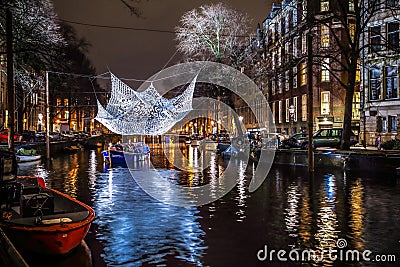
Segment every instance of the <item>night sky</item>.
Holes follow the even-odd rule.
[[[255,34],[257,23],[261,23],[267,16],[271,7],[271,0],[239,0],[211,1],[189,0],[146,0],[138,5],[143,14],[143,18],[138,18],[134,15],[118,0],[53,0],[55,9],[60,19],[90,24],[152,29],[172,31],[178,26],[180,17],[187,11],[205,4],[223,2],[231,8],[247,13],[252,22]],[[122,78],[146,79],[155,73],[161,70],[174,54],[176,50],[175,34],[103,28],[76,25],[72,24],[79,36],[88,40],[91,45],[89,52],[89,57],[96,68],[98,74],[107,72],[108,68],[118,76]],[[176,54],[168,65],[172,65],[180,61],[180,55]]]

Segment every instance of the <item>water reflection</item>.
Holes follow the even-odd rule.
[[[288,249],[292,248],[321,250],[335,247],[339,237],[348,240],[348,249],[369,249],[376,252],[400,255],[399,237],[400,227],[400,184],[389,178],[347,176],[339,170],[322,170],[316,173],[314,179],[309,178],[305,169],[282,166],[274,166],[260,188],[249,194],[248,186],[253,176],[255,164],[244,162],[237,162],[237,185],[224,197],[207,205],[188,209],[166,205],[148,196],[135,182],[126,166],[104,167],[102,158],[98,151],[83,151],[73,155],[66,155],[54,158],[50,165],[39,163],[29,166],[20,166],[20,175],[38,175],[45,178],[48,186],[73,195],[94,208],[97,216],[86,239],[93,256],[95,266],[256,266],[288,266],[311,265],[315,263],[272,262],[258,262],[256,252],[267,243],[269,249]],[[176,169],[164,156],[163,149],[152,149],[150,160],[159,174],[170,182],[186,186],[209,184],[211,194],[217,194],[221,173],[226,169],[226,162],[213,152],[206,158],[208,166],[204,171],[191,175]],[[324,257],[323,266],[350,266],[363,264],[347,263],[335,263]],[[200,158],[195,149],[181,151],[186,158]],[[159,188],[166,199],[172,197],[167,189]],[[138,173],[150,163],[144,162],[134,170]],[[177,160],[177,153],[170,156]]]
[[[363,191],[363,186],[360,178],[359,178],[352,182],[350,192],[349,198],[350,208],[350,213],[349,226],[352,231],[353,235],[351,236],[351,240],[355,249],[359,250],[363,249],[363,224],[364,214]]]
[[[174,256],[175,260],[182,263],[191,263],[201,267],[200,261],[205,249],[202,244],[202,236],[205,234],[197,221],[198,215],[198,210],[194,208],[188,209],[166,205],[155,200],[145,194],[132,178],[128,169],[122,168],[113,168],[107,173],[100,174],[96,180],[94,206],[97,216],[98,231],[95,236],[105,245],[103,257],[108,264],[138,266],[146,263],[151,264],[166,264],[170,256]]]
[[[337,216],[335,208],[336,202],[336,177],[331,174],[326,174],[323,179],[320,190],[318,193],[319,197],[319,208],[317,220],[317,231],[315,235],[315,239],[317,242],[315,248],[320,252],[324,251],[328,251],[335,248],[339,233],[338,226]],[[327,267],[333,262],[329,257],[323,257],[323,261]]]

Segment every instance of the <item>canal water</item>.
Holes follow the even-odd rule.
[[[111,167],[104,165],[100,150],[87,150],[72,154],[55,156],[50,164],[32,163],[20,166],[19,175],[37,175],[45,178],[47,186],[68,194],[93,207],[97,215],[83,245],[64,258],[24,255],[31,266],[122,266],[315,266],[400,266],[400,182],[394,177],[382,176],[378,174],[349,174],[333,169],[317,170],[314,177],[310,178],[305,167],[273,166],[263,184],[255,192],[249,193],[248,188],[256,163],[239,163],[240,169],[236,186],[221,199],[203,206],[186,208],[167,205],[146,194],[131,176],[131,172],[124,166]],[[150,158],[161,175],[172,182],[185,186],[193,186],[210,183],[227,165],[227,161],[215,156],[211,158],[218,167],[208,170],[205,175],[185,173],[175,169],[159,149],[154,148]],[[197,149],[188,146],[183,155],[197,154]],[[331,257],[320,252],[331,248]],[[377,263],[378,258],[393,262]],[[357,251],[360,258],[352,257]]]

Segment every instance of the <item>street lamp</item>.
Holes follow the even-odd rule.
[[[291,135],[295,134],[293,132],[293,125],[294,119],[295,109],[294,105],[290,105],[288,109],[290,122],[290,133]]]

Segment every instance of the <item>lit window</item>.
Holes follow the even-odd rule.
[[[302,121],[307,121],[307,96],[308,95],[304,94],[302,96]]]
[[[290,81],[289,76],[289,71],[286,71],[285,74],[285,91],[289,91],[289,79]]]
[[[377,69],[371,69],[369,73],[369,84],[370,96],[370,100],[377,100],[381,99],[381,82],[380,78],[381,74],[381,70],[376,68]]]
[[[57,106],[61,106],[61,99],[57,98],[56,103]]]
[[[297,119],[297,108],[298,104],[297,106],[298,101],[298,97],[297,96],[293,98],[293,105],[295,109],[293,121],[295,121],[296,123]]]
[[[298,41],[297,42],[298,38],[297,37],[293,39],[293,56],[296,57],[298,56],[298,49],[297,45]]]
[[[349,12],[354,12],[355,10],[354,2],[355,1],[351,0],[349,2]]]
[[[321,82],[329,82],[330,80],[330,74],[329,72],[330,68],[329,61],[330,63],[329,58],[324,58],[323,61],[321,68]]]
[[[286,104],[285,110],[286,118],[286,122],[289,122],[290,116],[289,111],[290,103],[289,99],[287,99],[285,100]]]
[[[320,29],[321,31],[321,47],[329,47],[330,43],[329,31],[329,27],[325,25],[321,25]]]
[[[305,63],[301,63],[300,66],[300,86],[302,86],[306,84],[307,76],[307,72],[306,65]]]
[[[385,77],[386,95],[386,99],[398,98],[398,70],[396,66],[386,66],[385,69]]]
[[[358,84],[361,80],[361,76],[360,65],[360,59],[358,59],[357,64],[356,77],[356,81]]]
[[[282,123],[282,101],[280,101],[282,100],[278,101],[278,123]]]
[[[65,111],[65,114],[64,119],[69,119],[69,111]]]
[[[293,69],[293,88],[297,88],[297,69],[295,66]]]
[[[352,119],[355,120],[359,120],[360,118],[360,92],[354,92],[352,104]]]
[[[349,20],[348,24],[350,37],[352,41],[354,40],[355,32],[355,21],[353,20]]]
[[[272,105],[272,113],[273,123],[275,123],[276,109],[275,102],[273,102]]]
[[[320,3],[320,11],[324,12],[325,11],[329,11],[329,1],[325,0],[321,0]]]
[[[323,91],[325,92],[321,92],[321,115],[329,115],[330,111],[330,92],[328,91]]]
[[[303,35],[302,38],[302,52],[304,55],[307,51],[307,42],[306,35]]]
[[[283,86],[282,83],[282,79],[283,79],[282,75],[279,75],[278,78],[278,86],[277,84],[278,88],[278,93],[281,94],[283,92],[282,87]]]

